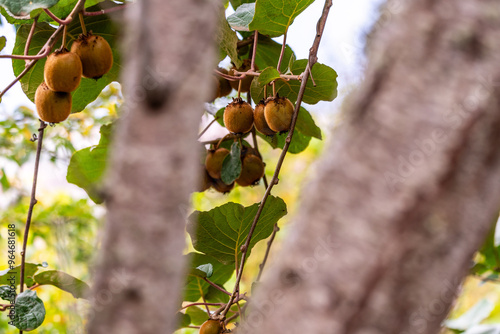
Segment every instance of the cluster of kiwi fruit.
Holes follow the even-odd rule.
[[[72,102],[71,92],[77,89],[81,81],[81,77],[98,79],[108,72],[111,68],[113,63],[113,57],[111,47],[105,39],[90,32],[87,34],[82,34],[73,43],[70,51],[64,47],[57,50],[47,57],[44,69],[44,80],[37,89],[35,95],[35,103],[40,120],[50,123],[58,123],[66,120],[71,112]]]
[[[244,146],[240,157],[242,164],[242,168],[240,176],[233,183],[229,184],[224,183],[221,178],[222,167],[224,159],[230,154],[229,150],[225,148],[210,149],[207,153],[203,170],[204,170],[204,178],[203,176],[201,191],[205,191],[211,187],[219,192],[224,193],[231,191],[236,183],[241,186],[245,187],[257,184],[264,174],[265,170],[265,165],[256,150],[251,147]]]

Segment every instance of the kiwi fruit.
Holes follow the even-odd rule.
[[[236,181],[237,184],[241,186],[249,186],[254,184],[258,182],[262,178],[264,174],[265,168],[263,161],[257,156],[253,154],[246,154],[242,161],[242,169],[241,173],[239,177]]]
[[[289,130],[290,128],[294,110],[294,106],[289,99],[285,97],[272,97],[267,99],[265,103],[264,112],[265,119],[270,129],[276,132],[284,132]]]
[[[38,87],[35,93],[35,103],[38,114],[41,120],[50,123],[58,123],[67,119],[71,112],[72,102],[72,98],[70,93],[62,92],[55,92],[48,87],[44,81]]]
[[[100,36],[94,35],[90,31],[87,35],[81,34],[73,43],[71,47],[71,51],[77,54],[81,59],[83,71],[83,77],[88,78],[98,79],[108,72],[111,68],[113,64],[113,56],[111,48],[107,41]]]
[[[255,128],[261,133],[267,136],[271,136],[275,134],[276,132],[271,129],[267,123],[264,113],[265,106],[265,102],[261,100],[256,106],[254,110],[254,120]]]
[[[221,193],[226,193],[230,192],[233,188],[234,186],[234,182],[229,185],[225,184],[221,179],[213,179],[212,182],[212,187],[217,191]]]
[[[251,59],[245,59],[240,67],[236,69],[234,65],[230,70],[228,75],[235,76],[235,71],[241,72],[245,72],[251,69]],[[253,78],[253,76],[246,75],[242,80],[241,87],[240,92],[249,92]],[[233,89],[238,90],[240,80],[235,81],[229,81],[230,84]],[[255,66],[255,70],[258,70],[257,66]]]
[[[217,96],[218,98],[226,96],[230,94],[232,90],[232,88],[230,82],[226,79],[222,77],[218,77],[218,81],[219,81],[218,85]],[[227,70],[223,68],[218,68],[218,71],[225,74],[229,74]]]
[[[217,179],[221,178],[222,165],[225,158],[230,152],[224,148],[220,148],[216,150],[212,150],[208,151],[205,162],[205,167],[210,177]]]
[[[240,98],[237,98],[227,105],[224,111],[223,118],[225,127],[231,132],[236,134],[245,133],[249,132],[252,128],[254,120],[254,114],[253,109],[250,104],[244,101]]]
[[[204,165],[201,166],[202,172],[202,177],[200,181],[200,183],[196,191],[201,192],[203,192],[207,190],[211,187],[212,181],[212,179],[208,173]]]
[[[219,334],[221,333],[223,328],[222,327],[221,322],[218,320],[209,319],[203,323],[200,329],[199,334]]]
[[[44,68],[44,79],[47,86],[53,91],[70,93],[78,87],[80,83],[82,75],[82,63],[78,55],[64,48],[57,51],[48,56]]]

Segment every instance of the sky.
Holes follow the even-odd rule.
[[[333,0],[333,2],[318,53],[318,62],[325,64],[335,69],[338,75],[338,98],[333,102],[322,102],[312,106],[307,106],[307,110],[311,111],[322,128],[328,127],[332,119],[331,114],[338,110],[347,92],[361,80],[365,61],[363,51],[365,37],[378,16],[378,7],[385,1],[381,0]],[[324,2],[317,0],[301,14],[297,18],[288,31],[287,42],[293,49],[298,59],[307,58],[316,32],[316,24],[321,14]],[[40,176],[39,191],[41,192],[53,190],[56,183],[63,191],[68,191],[77,197],[85,197],[86,195],[83,191],[75,186],[67,184],[65,177],[64,165],[56,171]],[[7,113],[12,113],[18,106],[27,106],[34,110],[34,105],[24,94],[18,82],[2,99],[0,106],[0,118]],[[4,89],[15,77],[12,70],[12,63],[10,59],[0,59],[0,90]],[[7,37],[7,44],[0,54],[11,54],[15,40],[14,28],[3,20],[0,26],[0,36]],[[31,166],[26,166],[26,171],[21,173],[23,180],[27,185],[31,185],[32,171]],[[4,202],[0,190],[0,203]],[[278,43],[283,39],[277,38]],[[209,136],[210,132],[205,135]]]

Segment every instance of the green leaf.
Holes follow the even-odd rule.
[[[215,117],[216,118],[218,123],[222,126],[225,127],[224,120],[223,121],[223,116],[225,109],[225,107],[224,107],[222,108],[221,108],[216,112]]]
[[[10,189],[10,183],[8,179],[4,169],[1,169],[1,174],[2,176],[0,178],[0,184],[2,188],[3,191],[8,191],[6,190]]]
[[[316,86],[314,87],[311,79],[308,80],[302,101],[309,104],[315,104],[321,101],[333,101],[337,95],[337,83],[336,81],[337,75],[335,71],[327,65],[316,63],[311,70]],[[280,96],[284,96],[288,98],[294,103],[296,102],[300,87],[301,82],[297,80],[284,81],[282,80],[276,80],[276,91]],[[264,85],[260,85],[257,80],[252,80],[251,91],[252,99],[257,103],[264,97]],[[299,75],[305,70],[307,63],[307,59],[302,59],[294,62],[292,66],[292,71],[295,75]]]
[[[195,269],[202,265],[211,264],[213,268],[213,273],[210,278],[211,281],[221,286],[230,279],[234,271],[234,265],[225,265],[221,263],[214,258],[204,254],[196,253],[191,253],[185,256],[190,258],[190,266],[191,270],[187,277],[187,280],[184,292],[184,300],[194,302],[198,300],[203,296],[207,294],[210,286],[203,278],[207,276],[205,272]]]
[[[233,29],[241,31],[249,31],[249,25],[252,21],[254,17],[255,13],[255,3],[250,3],[246,4],[243,4],[237,8],[235,12],[227,18],[228,23]]]
[[[219,60],[224,59],[227,55],[236,66],[236,67],[240,67],[242,63],[238,56],[237,47],[238,38],[235,31],[232,30],[224,15],[221,14],[218,26],[218,29],[216,37],[217,44],[219,45],[220,55]]]
[[[213,265],[210,263],[206,264],[204,264],[199,266],[195,268],[194,275],[198,275],[199,277],[206,278],[210,278],[213,274]]]
[[[76,298],[84,298],[88,292],[90,288],[86,283],[66,273],[60,271],[54,270],[44,271],[35,275],[33,280],[40,285],[52,285],[60,289],[70,293]]]
[[[183,328],[189,326],[191,323],[191,318],[189,314],[186,314],[179,312],[176,314],[177,320],[177,329]]]
[[[13,323],[19,330],[30,331],[39,327],[43,322],[45,318],[45,308],[43,302],[37,295],[35,291],[27,290],[17,295],[16,299],[15,308],[15,315]]]
[[[20,284],[20,265],[15,267],[12,269],[7,269],[0,272],[0,285],[9,285],[12,283],[11,279],[15,279],[15,284],[16,286]],[[40,264],[29,263],[25,263],[25,283],[29,288],[34,284],[33,275],[38,271],[38,267],[44,266]]]
[[[7,11],[13,15],[18,16],[26,16],[32,11],[39,8],[49,8],[55,5],[60,0],[0,0],[0,6],[3,6]]]
[[[245,242],[252,223],[258,209],[259,203],[246,207],[236,203],[230,202],[211,210],[203,212],[195,211],[189,218],[187,229],[190,235],[195,249],[206,254],[214,257],[221,262],[225,264],[233,264],[239,261],[241,254],[241,247]],[[287,213],[286,204],[281,198],[270,196],[267,200],[255,229],[254,233],[248,248],[248,256],[255,244],[259,241],[268,237],[272,232],[274,224]]]
[[[187,308],[186,313],[190,316],[191,320],[191,324],[195,325],[196,326],[202,325],[203,323],[209,319],[209,318],[206,311],[198,307],[194,306],[195,307],[191,307]]]
[[[273,81],[280,78],[280,74],[277,69],[276,69],[272,67],[267,67],[267,68],[263,70],[258,78],[259,85],[264,85],[268,84]]]
[[[311,137],[303,134],[299,131],[295,130],[288,151],[289,153],[296,154],[303,152],[308,146],[311,139]],[[278,148],[283,149],[285,144],[288,133],[277,134],[273,136],[266,136],[262,134],[258,133],[259,136],[267,142],[274,148]]]
[[[255,59],[255,63],[259,69],[264,69],[268,67],[277,67],[278,60],[281,52],[282,45],[276,42],[270,38],[266,36],[259,34],[258,39],[258,46],[256,52]],[[286,72],[288,68],[288,63],[287,63],[290,59],[295,57],[294,53],[290,47],[286,45],[282,63],[280,69],[282,73]]]
[[[226,184],[230,185],[240,176],[242,168],[241,157],[241,148],[238,142],[234,142],[231,147],[230,154],[226,156],[224,160],[222,165],[221,176],[222,181]]]
[[[315,123],[310,113],[306,109],[301,106],[297,119],[296,128],[299,132],[306,136],[314,137],[321,140],[322,138],[321,130]]]
[[[249,26],[250,30],[257,30],[261,33],[273,37],[279,36],[285,33],[296,17],[308,7],[315,0],[257,0],[256,2],[254,19]]]
[[[206,292],[205,298],[207,302],[216,303],[227,303],[229,300],[229,296],[221,291],[211,286],[210,286],[207,293]]]
[[[479,324],[483,320],[487,318],[493,310],[495,306],[493,302],[485,298],[477,303],[461,316],[459,318],[450,320],[446,320],[444,324],[448,328],[462,331],[468,329],[473,326]]]
[[[86,148],[75,152],[71,158],[66,179],[70,183],[74,184],[84,189],[92,200],[96,203],[102,203],[102,200],[99,195],[99,190],[101,186],[101,181],[106,170],[108,153],[108,148],[110,141],[112,129],[112,125],[102,125],[100,131],[101,137],[98,145]]]
[[[0,286],[0,298],[4,300],[10,301],[15,299],[16,295],[16,291],[15,290],[11,290],[11,287],[8,285],[4,285]]]
[[[97,35],[101,36],[108,41],[113,51],[114,62],[110,71],[98,80],[82,78],[80,85],[72,94],[72,113],[82,111],[88,104],[96,99],[104,88],[110,83],[118,79],[120,68],[119,56],[116,45],[116,30],[112,21],[105,15],[85,17],[85,22],[87,29]],[[40,59],[33,67],[20,81],[23,90],[30,100],[34,101],[35,92],[37,88],[43,80],[43,70],[46,59]],[[33,36],[28,54],[33,55],[37,54],[42,48],[47,40],[53,33],[55,29],[47,23],[42,22],[37,25]],[[31,26],[25,24],[20,26],[17,32],[15,45],[13,50],[13,54],[23,54],[25,45]],[[81,32],[81,27],[79,21],[75,19],[68,27],[67,44],[68,48]],[[24,60],[13,59],[13,68],[16,76],[20,74],[25,68],[25,64]]]
[[[0,38],[0,51],[5,47],[6,43],[6,37],[2,36]]]

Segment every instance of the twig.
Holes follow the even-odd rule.
[[[257,29],[254,33],[254,41],[252,51],[251,66],[250,70],[253,71],[255,71],[255,58],[257,46],[258,40],[258,33]]]
[[[253,76],[260,76],[261,73],[255,71],[249,70],[245,72],[235,71],[233,72],[238,75],[233,76],[228,74],[225,74],[221,72],[216,69],[214,69],[214,73],[219,76],[224,78],[230,81],[237,81],[244,78],[244,77],[248,75]],[[297,80],[301,81],[302,79],[301,75],[293,75],[281,74],[280,77],[283,81]]]
[[[262,262],[259,266],[259,271],[256,281],[260,281],[261,276],[269,255],[271,247],[275,238],[277,232],[280,230],[277,224],[277,222],[274,226],[273,231],[270,238],[267,243],[267,247],[266,250],[265,255]]]
[[[89,12],[83,11],[83,15],[86,16],[95,16],[108,14],[116,11],[121,10],[129,6],[129,4],[124,4],[122,5],[121,5],[113,7],[107,9],[103,9],[99,11],[93,12]]]
[[[218,117],[214,117],[214,119],[202,130],[198,136],[198,139],[205,134],[205,132],[209,129],[212,124],[216,122],[219,118]]]
[[[214,283],[208,279],[207,278],[203,278],[205,281],[218,290],[228,295],[230,295],[232,294],[218,285]]]
[[[287,33],[288,28],[287,28],[284,34],[282,47],[281,50],[278,62],[277,67],[278,72],[281,74],[281,70],[280,69],[286,47],[286,43]]]
[[[241,249],[242,254],[240,267],[237,273],[237,277],[234,289],[226,308],[220,313],[225,317],[236,295],[239,291],[239,285],[241,280],[249,245],[256,226],[263,209],[266,201],[274,185],[278,183],[278,177],[287,152],[291,142],[298,116],[298,114],[309,76],[312,67],[317,61],[317,53],[330,8],[332,5],[332,0],[325,0],[325,3],[322,14],[317,25],[317,34],[310,50],[308,62],[304,71],[302,74],[302,80],[295,107],[290,129],[272,179],[261,201],[257,212],[252,224],[246,240]]]
[[[43,51],[43,52],[36,55],[0,55],[0,58],[21,59],[19,60],[38,60],[44,58],[50,53],[51,49],[45,46],[39,51]]]
[[[85,0],[79,0],[71,12],[66,18],[67,19],[60,19],[55,15],[48,9],[43,9],[46,14],[56,22],[61,25],[67,25],[71,23],[73,21],[75,13],[82,11],[84,6]]]
[[[24,55],[27,56],[29,51],[29,49],[34,32],[35,31],[38,19],[39,16],[36,16],[33,22],[28,36],[26,42],[24,51]],[[26,64],[26,65],[30,62],[27,60],[25,60]]]
[[[84,21],[83,15],[80,11],[79,16],[79,18],[82,30],[83,35],[87,35],[87,32],[86,27]]]
[[[253,43],[254,35],[252,35],[247,38],[237,42],[237,49],[244,47]]]
[[[0,304],[0,311],[4,311],[8,308],[14,305],[12,304]]]
[[[195,306],[204,306],[202,305],[209,306],[215,306],[226,305],[223,303],[211,303],[199,302],[197,303],[192,303],[184,306],[179,309],[178,312],[179,312],[184,309]]]
[[[24,292],[24,284],[25,264],[26,250],[29,233],[29,229],[31,224],[33,210],[34,206],[37,202],[36,197],[36,191],[38,174],[40,157],[41,152],[44,133],[45,128],[48,127],[46,123],[40,120],[40,127],[38,130],[38,139],[36,155],[35,162],[33,182],[32,186],[31,195],[31,199],[27,217],[24,235],[23,239],[23,243],[21,255],[20,278],[20,292]]]

